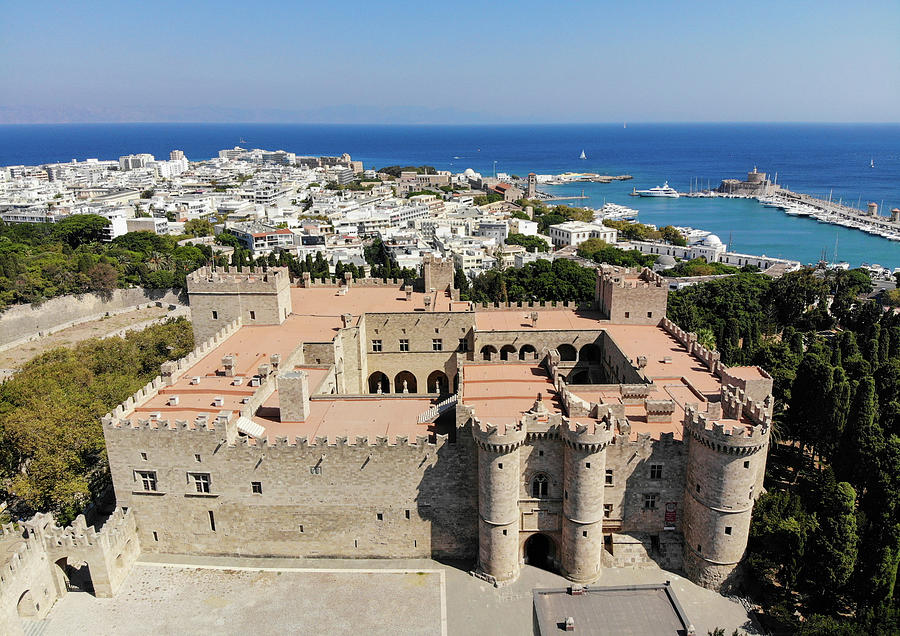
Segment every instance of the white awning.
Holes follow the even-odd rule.
[[[240,416],[237,421],[237,427],[238,431],[256,438],[261,438],[265,433],[265,428],[259,424],[244,416]]]

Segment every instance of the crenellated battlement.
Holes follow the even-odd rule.
[[[622,288],[657,287],[668,287],[668,284],[663,277],[648,268],[629,268],[612,266],[614,267],[602,267],[598,269],[598,276],[601,284],[609,285]]]
[[[768,407],[763,403],[751,400],[743,389],[728,385],[721,385],[721,403],[724,417],[728,419],[739,419],[744,416],[756,425],[768,428],[772,422]]]
[[[20,593],[21,579],[28,577],[30,571],[42,561],[46,561],[46,554],[43,545],[38,536],[11,524],[4,524],[0,530],[0,539],[7,541],[22,540],[8,547],[4,562],[0,566],[0,598],[9,593],[18,595]]]
[[[315,436],[275,437],[271,443],[267,438],[255,439],[240,437],[227,447],[231,450],[239,452],[247,452],[255,455],[268,452],[290,452],[305,451],[312,448],[320,449],[370,449],[374,447],[397,449],[436,449],[451,443],[447,434],[437,434],[433,436],[417,435],[413,441],[406,435],[390,436],[336,436],[331,442],[327,436]]]
[[[482,303],[475,305],[476,311],[505,311],[523,309],[539,309],[544,311],[551,310],[589,310],[593,308],[593,303],[589,301],[517,301],[513,302],[504,302]],[[535,329],[540,329],[540,320],[535,325]]]
[[[767,445],[771,428],[769,425],[747,425],[734,421],[729,424],[714,421],[706,414],[698,412],[694,405],[688,405],[685,409],[685,433],[704,445],[718,452],[743,455],[755,453]]]
[[[148,383],[106,415],[101,418],[101,422],[106,426],[113,425],[122,420],[137,407],[159,394],[160,390],[172,385],[199,361],[207,355],[241,328],[242,323],[241,319],[237,318],[198,346],[186,356],[176,361],[168,361],[161,366],[161,374]]]
[[[279,267],[264,269],[256,266],[244,268],[238,267],[234,268],[228,267],[221,268],[201,267],[187,276],[188,293],[192,294],[199,293],[207,294],[240,293],[275,293],[290,286],[290,278],[287,268]]]
[[[488,423],[484,423],[473,415],[472,422],[472,431],[477,445],[484,450],[496,453],[508,453],[518,448],[525,442],[528,430],[521,421],[511,426],[505,425],[499,427]]]
[[[580,451],[594,453],[602,451],[612,442],[615,432],[612,420],[608,420],[586,424],[575,422],[568,422],[560,428],[560,435],[566,445]]]
[[[388,279],[368,277],[352,279],[349,281],[345,278],[327,277],[313,278],[309,272],[302,272],[298,285],[303,288],[338,288],[346,286],[355,287],[385,287],[389,288],[394,287],[399,288],[407,283],[405,279],[392,278]]]
[[[678,340],[680,344],[681,344],[690,351],[693,343],[697,341],[697,334],[693,332],[686,332],[667,317],[663,317],[659,325],[667,332]]]
[[[45,529],[44,534],[48,547],[74,548],[99,547],[109,555],[114,556],[122,551],[125,545],[135,534],[134,520],[132,511],[125,511],[121,508],[117,508],[98,532],[94,527],[87,525],[83,515],[79,515],[70,526],[61,527],[55,523]]]

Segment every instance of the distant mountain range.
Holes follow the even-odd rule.
[[[121,107],[84,107],[60,105],[35,107],[19,106],[0,106],[0,124],[93,123],[167,122],[244,123],[323,123],[346,124],[475,124],[502,121],[503,118],[484,113],[472,112],[448,107],[432,108],[413,106],[376,106],[340,105],[310,109],[266,108],[246,108],[222,106],[198,107],[164,107],[143,106]]]

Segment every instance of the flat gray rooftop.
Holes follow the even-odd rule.
[[[534,603],[536,632],[542,636],[566,632],[566,622],[570,617],[574,622],[574,633],[579,634],[630,636],[687,636],[689,623],[670,585],[666,583],[659,585],[606,586],[586,586],[578,590],[578,586],[565,588],[534,590]]]

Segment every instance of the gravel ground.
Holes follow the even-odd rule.
[[[422,606],[440,608],[441,572],[408,573],[257,571],[175,568],[138,565],[130,574],[123,588],[114,599],[98,599],[83,593],[69,593],[51,611],[44,636],[68,636],[72,634],[129,636],[199,634],[364,634],[368,635],[407,634],[439,635],[441,631],[441,612],[421,611]]]
[[[69,593],[51,611],[43,636],[60,636],[72,634],[109,635],[242,634],[450,634],[519,635],[532,633],[532,589],[566,587],[569,583],[558,575],[525,565],[517,582],[499,589],[469,575],[465,570],[429,560],[393,560],[271,559],[195,557],[172,555],[144,555],[115,599],[98,599],[83,593]],[[671,582],[680,603],[699,635],[721,626],[728,635],[736,628],[748,634],[758,634],[744,607],[738,602],[697,586],[678,575],[655,567],[605,569],[597,586]]]
[[[87,339],[95,337],[101,337],[121,329],[153,319],[165,316],[168,312],[166,307],[157,307],[156,306],[119,314],[101,319],[79,324],[32,341],[17,346],[0,353],[0,369],[16,369],[29,360],[53,348],[61,346],[69,346]]]

